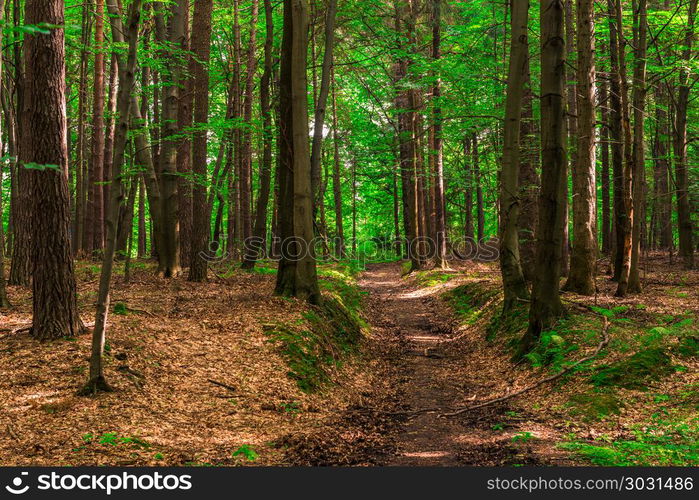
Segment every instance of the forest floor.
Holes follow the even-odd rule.
[[[0,465],[556,465],[699,465],[699,272],[684,272],[658,254],[645,260],[644,294],[621,299],[613,298],[614,284],[601,274],[596,298],[563,294],[568,313],[524,363],[511,362],[512,345],[526,324],[526,306],[505,321],[500,315],[501,285],[496,263],[454,262],[454,269],[421,271],[406,275],[400,263],[369,264],[365,271],[352,262],[320,265],[321,288],[331,307],[318,308],[273,296],[275,265],[262,263],[254,273],[214,270],[207,284],[157,278],[151,262],[134,261],[131,281],[125,284],[120,265],[115,279],[105,360],[107,378],[117,391],[92,397],[76,395],[85,381],[90,348],[90,335],[40,344],[29,337],[25,328],[31,323],[31,295],[24,287],[9,287],[14,307],[0,315]],[[556,381],[504,402],[449,417],[444,413],[514,392],[557,372],[593,352],[600,341],[604,316],[610,324],[610,343],[598,357]],[[100,265],[82,261],[77,266],[80,311],[88,328],[92,320]]]

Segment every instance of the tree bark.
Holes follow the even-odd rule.
[[[70,242],[70,197],[68,185],[67,124],[66,116],[64,9],[62,0],[27,0],[25,10],[25,23],[29,25],[45,24],[51,27],[48,34],[26,34],[24,39],[25,83],[26,92],[21,115],[24,121],[23,146],[21,150],[22,168],[28,169],[31,189],[31,222],[33,294],[33,322],[30,332],[36,339],[43,341],[66,337],[74,337],[83,332],[83,327],[77,308],[76,284]]]
[[[266,32],[264,50],[264,71],[260,84],[260,101],[263,130],[263,153],[260,168],[260,185],[259,192],[256,202],[255,219],[253,231],[253,239],[249,245],[251,252],[246,251],[242,268],[247,269],[252,269],[262,250],[266,241],[268,208],[271,185],[273,135],[271,108],[271,82],[273,67],[272,55],[274,36],[274,24],[271,0],[264,0],[265,20]]]
[[[595,282],[597,251],[596,210],[596,97],[595,88],[596,74],[594,57],[595,47],[594,4],[593,0],[577,0],[577,131],[576,161],[573,165],[573,246],[568,279],[563,289],[585,295],[593,295],[596,289]]]
[[[687,126],[688,104],[691,84],[689,80],[689,62],[692,57],[692,46],[694,35],[695,20],[697,12],[697,0],[690,0],[688,8],[688,20],[683,44],[682,59],[684,63],[680,69],[679,82],[677,92],[674,142],[676,189],[679,241],[679,255],[682,260],[685,269],[693,269],[694,263],[693,224],[692,224],[688,185]]]
[[[119,76],[120,81],[117,102],[118,117],[115,130],[111,196],[107,220],[106,243],[101,270],[90,361],[89,380],[81,392],[84,396],[102,391],[112,391],[111,387],[107,382],[104,375],[103,357],[110,300],[110,290],[116,246],[120,205],[123,200],[122,173],[129,126],[129,115],[132,102],[130,93],[135,81],[135,75],[138,35],[141,5],[141,0],[135,0],[131,3],[129,12],[128,31],[124,32],[121,20],[121,14],[116,0],[106,0],[113,34],[120,33],[128,39],[129,48],[127,58],[118,56]]]
[[[447,243],[446,207],[444,193],[444,172],[443,147],[444,143],[442,126],[441,89],[441,81],[438,68],[433,91],[434,104],[433,108],[434,152],[435,171],[433,180],[434,186],[434,197],[433,202],[435,218],[435,231],[436,236],[435,261],[436,267],[443,268],[447,267],[446,257]],[[434,62],[438,64],[441,57],[441,0],[433,0],[433,37],[432,58]]]
[[[511,4],[511,45],[506,98],[502,166],[500,177],[500,202],[501,206],[500,245],[500,264],[504,292],[503,313],[508,313],[517,305],[518,301],[528,299],[529,295],[520,260],[518,224],[520,205],[519,180],[520,158],[520,138],[522,109],[527,61],[529,56],[528,45],[528,22],[529,0],[513,0]]]
[[[564,185],[566,181],[566,137],[565,70],[564,7],[561,0],[542,0],[540,6],[541,40],[541,114],[542,180],[540,198],[538,231],[536,253],[536,274],[533,284],[528,328],[521,340],[516,357],[521,357],[535,345],[542,332],[550,328],[555,320],[564,312],[559,293],[560,274],[565,218]]]
[[[314,250],[312,245],[313,235],[313,210],[311,182],[311,172],[308,129],[308,111],[306,65],[308,41],[308,0],[284,0],[284,22],[281,63],[280,90],[280,160],[279,171],[280,189],[279,211],[281,237],[283,241],[282,254],[277,275],[276,294],[292,296],[317,305],[321,299],[317,276]]]
[[[195,177],[193,196],[194,211],[191,253],[189,258],[191,265],[188,280],[198,282],[204,282],[207,278],[208,263],[204,256],[208,248],[211,227],[210,218],[211,212],[208,208],[207,197],[208,188],[207,133],[209,106],[209,75],[208,70],[211,43],[213,0],[196,0],[194,4],[193,30],[191,44],[193,55],[193,62],[192,69],[194,96],[194,121],[196,125],[196,130],[193,135],[192,153],[193,169]]]

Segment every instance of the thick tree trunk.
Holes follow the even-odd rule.
[[[182,64],[174,49],[166,52],[164,62],[167,69],[168,81],[162,95],[162,134],[160,152],[162,223],[162,247],[158,248],[159,264],[159,272],[166,278],[175,277],[181,273],[180,253],[179,208],[177,160],[177,151],[178,131],[177,120]],[[171,47],[181,47],[184,36],[185,12],[188,0],[178,0],[169,5],[170,9],[166,36],[164,40]]]
[[[529,351],[539,339],[541,332],[550,328],[555,320],[564,312],[559,293],[560,271],[565,219],[564,185],[566,181],[566,145],[565,64],[564,9],[561,0],[542,0],[540,6],[541,38],[541,130],[542,152],[542,181],[540,198],[538,231],[536,253],[536,273],[533,285],[528,328],[521,340],[516,357],[520,357]]]
[[[194,216],[193,221],[192,243],[190,251],[190,270],[188,280],[198,282],[204,282],[207,278],[208,261],[204,258],[208,249],[211,225],[210,220],[211,212],[208,208],[207,197],[208,164],[207,159],[207,130],[209,107],[209,80],[208,67],[210,56],[213,0],[196,0],[194,6],[193,29],[191,44],[193,55],[192,69],[194,96],[194,121],[196,125],[196,130],[193,135],[193,145],[192,152],[193,170],[196,180],[193,191]]]
[[[508,313],[517,305],[518,301],[528,299],[529,293],[520,262],[518,224],[520,205],[519,180],[520,156],[520,140],[522,107],[528,56],[528,22],[529,0],[514,0],[511,4],[511,45],[507,85],[502,166],[500,181],[501,224],[500,229],[500,264],[504,292],[503,313]]]
[[[601,119],[602,123],[600,129],[601,171],[602,219],[601,229],[602,251],[603,255],[609,255],[611,251],[611,215],[610,190],[610,126],[608,79],[606,78],[601,81],[599,89],[599,101],[601,104]]]
[[[11,307],[6,290],[4,265],[5,255],[5,243],[4,232],[2,196],[0,192],[0,309]],[[3,70],[2,60],[0,57],[0,103],[4,103],[4,93],[2,84]],[[0,0],[0,21],[4,21],[5,4],[5,0]],[[4,151],[2,141],[3,136],[2,131],[2,125],[0,122],[0,152]],[[2,165],[0,165],[0,186],[3,186],[3,178]],[[0,46],[2,46],[3,39],[3,35],[0,31]]]
[[[594,10],[594,0],[577,0],[577,7],[577,131],[576,161],[573,166],[573,247],[568,278],[564,289],[584,295],[593,295],[596,289],[595,280],[597,252],[596,209],[596,101],[595,84],[596,76],[594,56],[595,47]]]
[[[279,170],[280,190],[279,210],[281,237],[283,241],[281,258],[277,275],[276,293],[285,296],[293,296],[317,305],[321,299],[317,276],[314,250],[312,246],[313,235],[313,212],[308,125],[308,108],[306,67],[308,40],[308,0],[284,0],[284,25],[282,47],[280,86],[280,161]]]
[[[30,333],[34,337],[42,341],[75,336],[82,333],[83,328],[77,307],[76,285],[70,243],[70,197],[68,185],[67,125],[66,116],[65,71],[64,6],[61,0],[26,0],[25,23],[29,25],[47,24],[58,28],[50,28],[48,34],[26,34],[24,40],[25,70],[25,96],[21,115],[24,121],[23,146],[21,150],[22,168],[30,169],[29,177],[31,189],[31,210],[33,298],[33,322]]]

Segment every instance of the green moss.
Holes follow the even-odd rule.
[[[658,380],[675,372],[669,356],[662,348],[652,348],[639,351],[630,357],[609,365],[605,365],[597,369],[596,373],[590,377],[590,381],[597,387],[605,387],[616,386],[631,389],[645,390],[649,381]]]
[[[458,316],[468,324],[473,324],[477,322],[488,309],[488,306],[492,304],[494,299],[500,292],[496,289],[491,289],[483,286],[479,283],[468,283],[455,288],[447,293],[445,297],[452,307]]]
[[[583,421],[588,422],[599,420],[611,415],[619,415],[622,405],[616,394],[611,391],[594,391],[571,395],[567,404],[570,415],[580,417]]]
[[[333,369],[338,368],[346,357],[357,351],[365,324],[360,315],[362,293],[349,276],[324,273],[326,278],[321,281],[321,286],[325,292],[320,306],[314,306],[303,315],[303,323],[306,328],[281,323],[264,327],[271,343],[277,345],[289,368],[288,376],[294,380],[303,392],[315,392],[331,381]]]

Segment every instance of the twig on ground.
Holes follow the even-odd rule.
[[[603,327],[601,333],[602,339],[592,354],[579,360],[555,374],[545,378],[535,383],[520,390],[501,397],[486,401],[472,406],[459,408],[453,411],[440,414],[440,416],[455,416],[460,414],[507,400],[516,397],[557,379],[568,373],[581,364],[593,359],[606,347],[609,342],[609,337],[608,332],[610,323],[607,318],[603,316]]]
[[[208,382],[215,385],[226,389],[233,392],[237,391],[235,387],[229,385],[212,379],[207,379]]]

